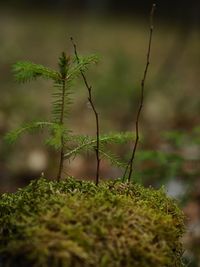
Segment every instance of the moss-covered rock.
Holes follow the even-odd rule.
[[[114,182],[103,183],[96,187],[93,183],[84,181],[76,181],[69,177],[66,181],[58,182],[51,182],[44,179],[35,180],[29,185],[13,194],[8,193],[1,195],[0,202],[0,266],[23,267],[80,267],[176,267],[183,266],[181,262],[182,248],[180,240],[184,230],[183,215],[176,203],[165,195],[164,190],[145,189],[141,186],[133,184],[125,184],[118,181]]]

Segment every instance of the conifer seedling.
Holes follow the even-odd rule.
[[[75,57],[67,57],[64,51],[59,58],[58,64],[59,68],[57,71],[41,65],[26,61],[22,61],[18,62],[13,66],[13,70],[15,77],[18,82],[23,83],[42,78],[53,81],[54,89],[52,95],[52,107],[51,111],[52,115],[50,121],[39,121],[28,123],[6,135],[6,140],[11,143],[14,143],[23,133],[38,130],[47,129],[49,136],[45,142],[47,144],[53,147],[59,154],[59,164],[57,174],[58,182],[61,178],[64,166],[64,160],[74,157],[83,152],[90,151],[94,151],[100,156],[107,159],[119,167],[126,167],[125,163],[121,162],[118,157],[107,149],[106,145],[115,143],[122,144],[132,140],[133,138],[133,134],[129,132],[123,133],[114,133],[103,135],[98,135],[98,139],[92,136],[73,134],[70,129],[66,121],[69,115],[69,108],[72,102],[70,98],[73,81],[80,76],[85,77],[84,74],[90,65],[97,62],[97,58],[95,55],[85,56],[78,56],[76,49],[75,50]],[[95,182],[98,186],[99,178],[99,165],[98,165]],[[101,158],[98,158],[99,162],[96,163],[99,164]],[[74,43],[74,48],[76,48]]]

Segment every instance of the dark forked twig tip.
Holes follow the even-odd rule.
[[[75,46],[76,48],[76,45],[74,41],[73,37],[70,37],[70,40],[74,48]]]
[[[77,61],[79,64],[79,57],[78,56],[76,43],[74,41],[73,37],[70,37],[70,39],[74,49],[74,53]],[[81,71],[80,71],[83,78],[84,74],[82,71]]]

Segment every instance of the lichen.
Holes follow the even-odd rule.
[[[31,266],[36,267],[160,267],[182,267],[182,247],[180,239],[184,231],[184,217],[182,212],[175,201],[167,197],[163,189],[157,190],[150,188],[145,188],[136,184],[126,184],[119,181],[101,183],[97,188],[92,182],[82,181],[77,181],[72,178],[67,178],[66,180],[59,182],[42,179],[32,181],[28,186],[13,193],[2,194],[0,198],[0,266],[17,267]]]

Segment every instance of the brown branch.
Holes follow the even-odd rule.
[[[139,131],[139,122],[142,109],[143,108],[144,96],[145,83],[149,65],[150,63],[150,57],[152,40],[153,30],[154,26],[153,25],[154,11],[155,13],[156,4],[153,4],[152,7],[150,14],[150,29],[148,46],[146,62],[146,65],[144,71],[143,77],[141,81],[141,93],[140,102],[137,114],[135,126],[136,134],[136,139],[133,148],[131,157],[128,163],[124,174],[124,179],[125,177],[129,167],[130,168],[129,171],[128,178],[128,182],[130,182],[133,170],[133,164],[138,143],[140,138]]]
[[[100,156],[99,145],[100,143],[99,138],[100,132],[99,121],[99,117],[93,101],[92,94],[92,88],[88,83],[87,79],[83,71],[81,70],[80,72],[86,87],[88,91],[88,100],[91,106],[95,116],[96,124],[96,146],[95,150],[96,154],[97,167],[96,172],[96,185],[100,184],[99,183],[99,179],[100,165]],[[75,43],[72,37],[71,36],[71,41],[73,45],[74,49],[74,53],[76,57],[78,63],[80,62],[79,57],[77,52],[77,48]]]
[[[60,139],[62,139],[61,142],[61,146],[60,157],[59,168],[57,176],[57,181],[60,181],[63,169],[64,159],[64,144],[63,137]]]

